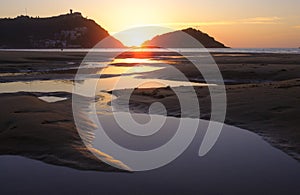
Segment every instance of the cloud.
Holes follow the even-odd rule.
[[[234,24],[234,22],[230,21],[214,21],[210,22],[186,22],[170,23],[163,23],[164,25],[171,26],[203,26],[220,25],[227,25]]]
[[[243,24],[276,24],[280,23],[281,19],[281,18],[274,16],[272,17],[258,17],[241,19],[224,21],[217,21],[199,22],[185,22],[169,23],[165,23],[159,24],[157,25],[162,25],[175,27],[179,28],[178,27],[182,28],[183,27],[193,27],[210,26],[226,25]]]
[[[253,18],[242,19],[238,21],[241,23],[248,24],[276,24],[280,22],[281,18],[277,17],[255,17]]]
[[[296,25],[298,26],[293,26],[293,28],[300,29],[300,25]]]

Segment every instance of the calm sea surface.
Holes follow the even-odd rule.
[[[183,48],[175,48],[171,50],[186,52],[198,52],[205,51],[203,52],[223,53],[269,53],[294,54],[300,54],[300,48],[215,48],[203,49]],[[109,49],[111,48],[106,49],[98,48],[100,49],[65,49],[62,51],[69,52],[88,52],[92,51],[105,52],[117,52],[115,51],[121,52],[126,51],[131,49]],[[54,52],[61,51],[60,49],[0,49],[0,51],[37,51],[50,52]],[[163,49],[140,49],[143,51],[147,51],[160,52],[160,51],[164,52],[167,50]]]

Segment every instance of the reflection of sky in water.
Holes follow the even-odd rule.
[[[26,73],[0,73],[0,77],[13,76],[19,76],[26,75]]]
[[[49,96],[40,96],[42,97],[37,97],[40,99],[46,102],[50,103],[62,101],[69,99],[64,97]]]
[[[63,194],[63,193],[70,194],[76,193],[89,194],[187,194],[188,191],[192,194],[299,194],[299,180],[300,168],[298,162],[279,150],[274,148],[258,136],[253,133],[229,126],[225,125],[224,129],[214,149],[204,157],[197,156],[200,144],[208,122],[201,121],[198,133],[190,146],[179,158],[175,159],[172,163],[158,169],[144,172],[126,173],[108,173],[93,171],[81,171],[60,166],[55,166],[38,161],[18,156],[2,156],[0,159],[0,180],[2,183],[0,190],[0,194],[20,194],[20,192],[36,193]],[[168,132],[164,131],[161,136],[152,137],[156,142],[146,142],[142,140],[138,143],[128,139],[122,139],[125,143],[127,147],[134,147],[135,143],[148,147],[157,146],[154,144],[161,144],[166,138]],[[109,129],[118,130],[112,116],[107,116],[100,118],[102,124]],[[179,119],[168,117],[165,129],[170,131],[174,129]],[[115,132],[111,132],[111,136],[121,136]],[[119,141],[118,137],[114,137],[116,141]],[[68,188],[64,186],[73,186]]]
[[[82,91],[92,90],[89,88],[94,85],[96,86],[96,94],[103,90],[124,89],[140,87],[141,88],[154,88],[170,86],[170,87],[183,86],[199,86],[203,84],[163,79],[147,79],[147,77],[140,77],[144,73],[157,71],[165,69],[168,64],[173,63],[167,60],[156,60],[148,58],[126,58],[122,59],[116,59],[109,63],[107,62],[86,62],[82,68],[96,68],[94,67],[103,68],[95,75],[86,75],[85,79],[77,86],[82,87]],[[73,81],[61,80],[55,80],[55,76],[52,80],[23,81],[3,83],[0,83],[0,93],[12,93],[24,91],[25,92],[67,92],[72,93],[74,85]],[[101,75],[108,75],[108,77],[98,78]]]
[[[226,125],[215,147],[207,156],[200,158],[197,155],[204,131],[207,122],[202,121],[197,135],[194,141],[185,153],[169,165],[156,170],[132,174],[102,173],[90,171],[84,172],[50,165],[19,157],[13,157],[7,156],[1,157],[0,165],[0,180],[5,181],[5,185],[1,186],[1,190],[19,192],[24,189],[34,192],[50,192],[57,193],[61,188],[53,188],[53,186],[61,185],[66,186],[72,184],[73,188],[67,188],[68,192],[77,193],[84,188],[83,193],[93,192],[102,193],[111,193],[115,192],[121,194],[126,192],[139,193],[147,191],[152,195],[158,192],[173,193],[185,193],[189,190],[196,193],[210,194],[239,194],[263,192],[265,194],[290,194],[299,192],[299,164],[286,154],[272,147],[255,134],[233,127]],[[117,88],[114,87],[121,77],[114,77],[97,79],[89,78],[81,83],[82,87],[87,89],[95,83],[97,94],[101,98],[95,103],[97,107],[101,108],[97,114],[102,115],[104,111],[110,112],[108,104],[112,97],[107,93],[102,93],[101,90],[132,88],[143,82],[142,88],[162,87],[169,86],[201,85],[202,84],[158,79],[137,78],[141,73],[164,69],[163,66],[149,65],[163,63],[147,59],[118,59],[112,63],[141,63],[141,65],[133,67],[119,66],[109,66],[103,70],[102,74],[121,74],[129,72],[133,75],[122,76],[122,81]],[[33,92],[72,92],[74,85],[72,81],[54,80],[42,81],[0,83],[0,93],[13,93],[22,91]],[[101,120],[109,129],[117,130],[111,116],[102,116]],[[179,119],[169,117],[165,130],[172,130]],[[146,143],[150,146],[163,143],[165,136],[157,136],[153,142]],[[40,96],[45,101],[56,101],[66,99],[53,96]],[[128,138],[128,141],[122,138],[127,147],[135,147],[137,143]],[[104,68],[108,65],[101,62],[96,64],[88,64],[88,68],[92,68],[96,65]],[[111,133],[118,141],[120,135],[112,131]],[[111,188],[113,184],[118,184],[118,188]],[[28,180],[28,175],[32,175],[32,179]],[[139,144],[145,146],[145,142]]]
[[[99,79],[95,78],[91,78],[87,79],[77,86],[87,88],[86,90],[90,90],[88,86],[92,86],[97,81],[97,92],[105,90],[120,89],[133,88],[137,87],[139,83],[143,82],[144,84],[140,88],[150,88],[172,86],[172,87],[179,86],[192,85],[188,82],[175,81],[158,79],[149,79],[135,78],[136,74],[131,76],[128,76],[104,78]],[[0,83],[0,93],[6,93],[27,92],[67,92],[71,93],[73,89],[74,85],[72,81],[58,80],[50,80],[48,81],[39,81],[21,82],[23,81],[18,82]],[[196,83],[191,84],[199,86],[202,84]],[[113,87],[117,84],[118,82],[118,87]],[[122,78],[122,82],[118,81]]]
[[[70,92],[71,94],[73,87],[73,82],[69,81],[61,80],[48,80],[46,81],[42,81],[18,82],[0,83],[0,93],[7,93],[26,92]]]
[[[138,66],[129,67],[127,66],[109,66],[105,68],[98,72],[100,73],[98,74],[105,75],[124,74],[141,73],[143,73],[158,70],[163,69],[163,67],[148,66],[144,65],[140,65]]]
[[[133,76],[125,76],[121,77],[105,78],[98,81],[97,87],[98,91],[105,90],[111,90],[134,88],[153,88],[164,87],[171,86],[169,87],[188,86],[192,86],[190,85],[197,86],[202,86],[205,84],[187,82],[181,81],[177,81],[158,79],[149,79],[137,78]]]

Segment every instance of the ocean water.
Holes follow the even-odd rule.
[[[280,54],[300,54],[300,48],[212,48],[204,49],[206,48],[201,49],[187,48],[172,48],[172,50],[183,52],[199,52],[204,51],[202,52],[223,53],[261,53]],[[0,49],[0,51],[30,51],[51,52],[91,52],[89,51],[98,52],[122,52],[130,50],[130,48],[122,49],[115,48],[117,49],[106,48],[102,49],[103,48],[95,48],[93,49],[65,49],[62,51],[59,49]],[[164,52],[167,50],[165,49],[148,49],[143,48],[144,49],[138,49],[138,50],[145,51],[160,52]],[[133,49],[136,51],[137,49]]]

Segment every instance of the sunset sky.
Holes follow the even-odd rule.
[[[14,17],[25,13],[26,7],[28,15],[44,17],[66,13],[71,9],[81,12],[84,16],[94,20],[112,34],[133,27],[143,25],[161,25],[176,29],[180,29],[190,27],[194,27],[207,33],[224,43],[228,46],[238,48],[257,47],[300,47],[300,0],[246,0],[217,0],[213,1],[203,0],[153,0],[149,1],[135,0],[91,0],[87,1],[77,0],[46,0],[42,1],[38,0],[1,0],[0,17]]]

